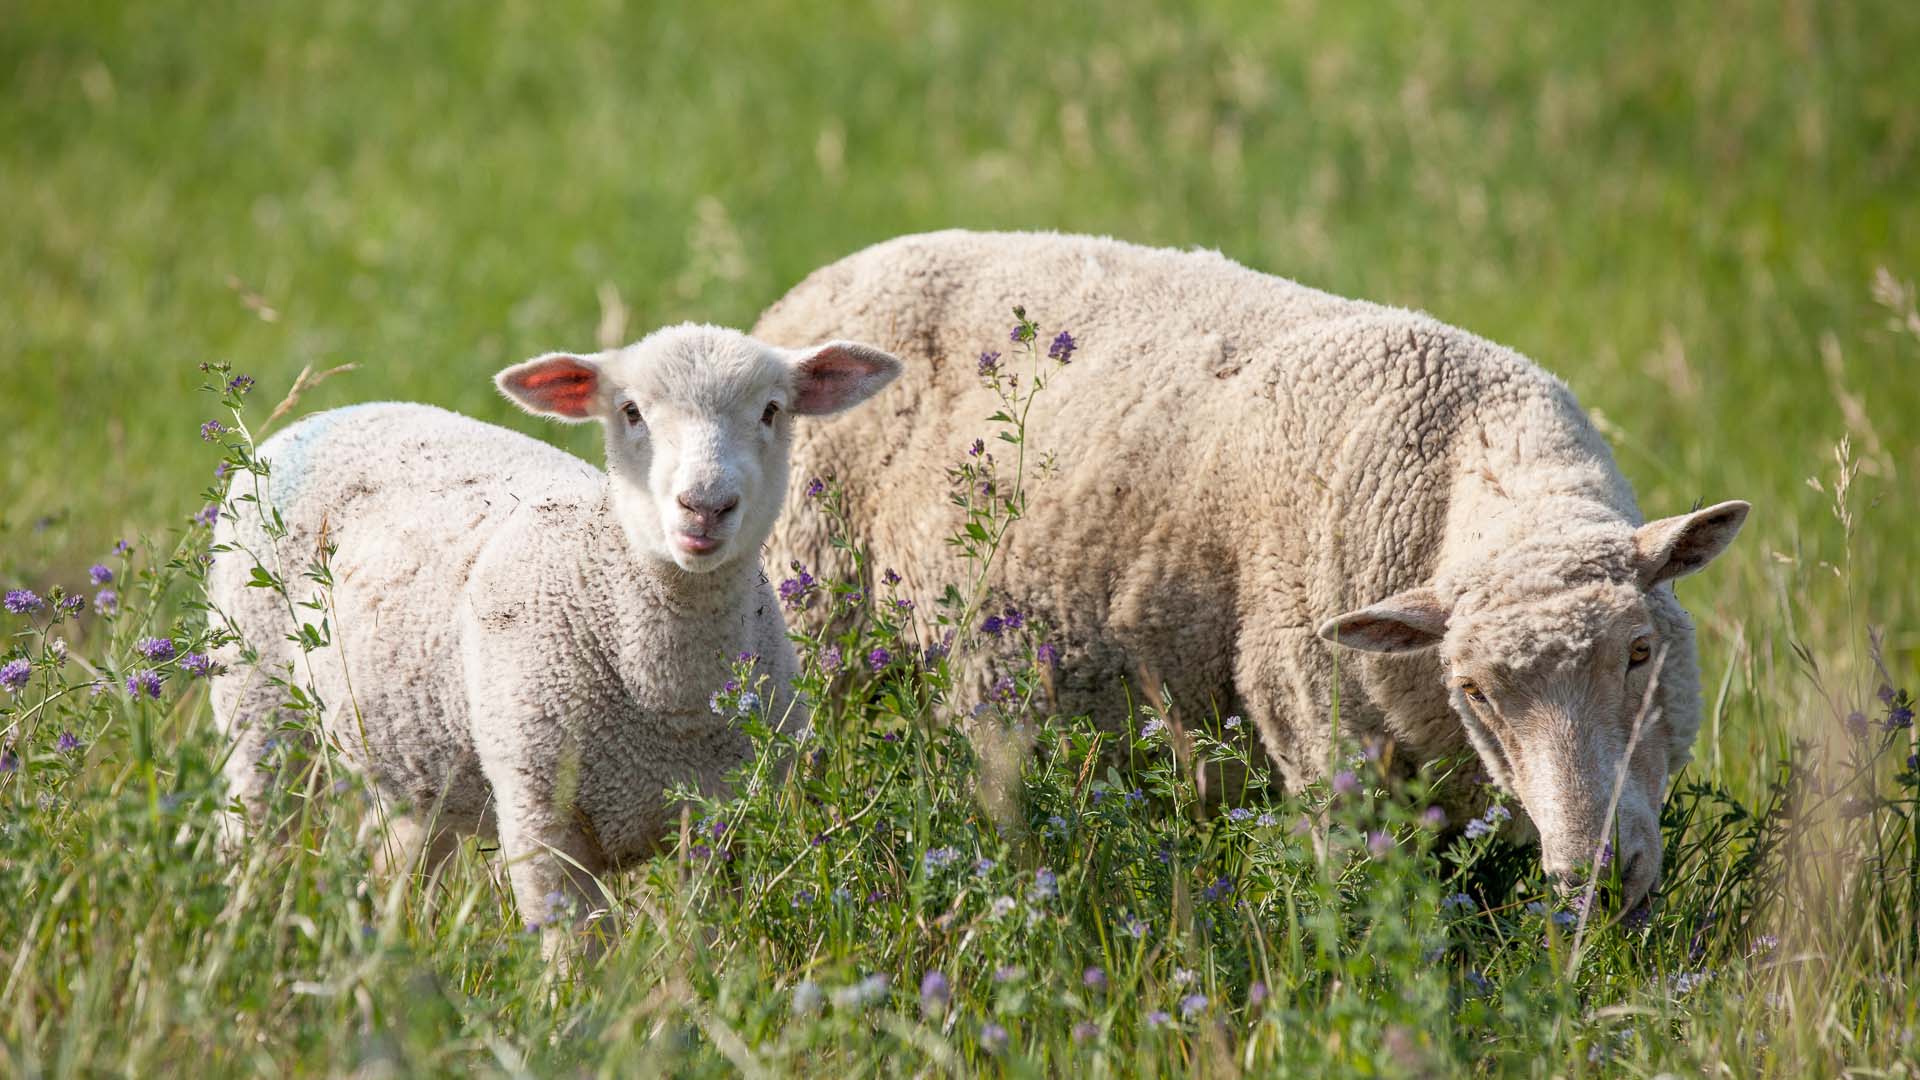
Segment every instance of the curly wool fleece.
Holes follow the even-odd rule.
[[[1336,670],[1344,735],[1390,739],[1403,766],[1473,749],[1433,634],[1411,651],[1337,652],[1319,631],[1330,619],[1423,585],[1440,621],[1474,622],[1516,653],[1580,652],[1603,630],[1561,597],[1586,585],[1621,587],[1641,599],[1667,650],[1658,684],[1656,747],[1661,771],[1684,763],[1698,723],[1698,678],[1690,624],[1666,584],[1648,583],[1640,512],[1607,447],[1564,384],[1517,354],[1418,313],[1340,298],[1242,267],[1217,253],[1158,250],[1084,236],[947,231],[884,242],[816,271],[763,314],[754,334],[773,343],[852,335],[894,347],[909,369],[867,412],[812,429],[795,443],[796,476],[837,476],[871,568],[897,569],[909,594],[934,592],[958,570],[944,539],[955,523],[933,512],[949,491],[948,471],[999,404],[979,378],[975,354],[1006,339],[1014,303],[1080,341],[1080,356],[1050,376],[1027,421],[1030,446],[1057,454],[1059,473],[1031,486],[1028,516],[1013,528],[990,584],[1050,627],[1062,650],[1054,685],[1059,710],[1117,723],[1142,698],[1254,718],[1282,780],[1294,787],[1329,773]],[[827,540],[821,516],[795,510],[776,529],[771,556],[846,575],[852,569]],[[1717,523],[1737,528],[1745,504],[1730,504]]]

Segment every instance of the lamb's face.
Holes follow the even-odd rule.
[[[570,420],[599,419],[606,428],[607,465],[614,482],[615,508],[629,537],[640,549],[695,573],[710,571],[759,552],[785,499],[792,416],[834,413],[870,397],[899,372],[899,361],[879,350],[840,341],[797,352],[769,346],[737,332],[710,327],[682,326],[661,330],[627,348],[589,357],[551,354],[506,370],[497,380],[504,392],[531,411]]]
[[[1666,582],[1702,568],[1729,544],[1745,519],[1747,503],[1732,502],[1636,528],[1585,529],[1576,540],[1527,543],[1509,552],[1490,552],[1442,584],[1417,587],[1326,622],[1320,633],[1343,645],[1382,653],[1437,649],[1446,689],[1464,730],[1496,783],[1520,799],[1540,838],[1543,868],[1569,886],[1598,871],[1601,882],[1618,884],[1623,911],[1644,903],[1659,880],[1661,855],[1658,815],[1669,770],[1684,762],[1698,719],[1692,630]]]

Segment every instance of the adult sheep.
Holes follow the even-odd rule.
[[[1547,871],[1571,879],[1602,853],[1619,778],[1613,837],[1628,906],[1648,897],[1661,869],[1658,811],[1667,777],[1687,760],[1699,721],[1696,643],[1670,581],[1702,568],[1732,541],[1749,507],[1734,501],[1646,524],[1607,447],[1564,384],[1519,355],[1418,313],[1341,298],[1244,268],[1215,253],[1159,250],[1088,237],[950,231],[883,242],[815,272],[764,313],[754,333],[776,343],[845,336],[882,342],[907,359],[908,372],[867,411],[807,432],[794,447],[800,473],[839,478],[858,537],[911,588],[930,589],[954,576],[945,520],[929,512],[950,491],[946,471],[998,404],[978,377],[977,353],[1004,346],[1016,302],[1082,342],[1071,366],[1055,374],[1027,418],[1030,445],[1057,454],[1058,474],[1031,488],[1028,514],[1012,531],[991,586],[1052,627],[1062,654],[1054,683],[1060,709],[1112,721],[1146,690],[1164,686],[1176,703],[1251,717],[1283,782],[1301,786],[1335,769],[1332,703],[1345,734],[1392,741],[1398,761],[1413,764],[1471,749],[1532,818]],[[773,556],[842,571],[817,515],[791,514],[775,535]]]
[[[711,791],[750,749],[736,723],[709,707],[739,654],[750,653],[767,690],[766,716],[791,730],[808,721],[789,684],[798,667],[758,553],[784,501],[793,417],[832,414],[869,397],[899,371],[899,362],[878,350],[841,341],[799,350],[776,349],[733,331],[688,325],[661,330],[626,348],[587,356],[549,354],[502,371],[496,385],[523,409],[546,417],[604,425],[607,473],[540,441],[429,406],[384,402],[308,416],[259,447],[270,468],[265,493],[286,521],[286,536],[270,542],[249,502],[218,524],[209,596],[260,654],[250,666],[235,643],[220,658],[235,669],[214,683],[215,716],[235,745],[225,772],[234,794],[257,811],[271,774],[262,766],[286,696],[262,672],[311,683],[324,703],[325,732],[386,799],[401,845],[437,864],[461,833],[497,834],[522,918],[550,926],[603,905],[595,876],[655,851],[672,818],[666,789],[683,781]],[[284,638],[296,629],[285,599],[247,584],[256,562],[294,581],[324,544],[332,544],[331,643],[304,659]]]

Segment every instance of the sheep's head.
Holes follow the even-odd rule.
[[[504,370],[495,379],[502,392],[529,412],[575,422],[598,420],[605,426],[608,470],[613,476],[616,512],[634,545],[693,572],[709,571],[756,552],[770,532],[785,498],[792,416],[838,413],[874,395],[901,371],[898,359],[866,345],[836,341],[797,351],[773,347],[733,330],[684,324],[659,330],[632,346],[591,355],[548,354]]]
[[[1662,860],[1658,820],[1666,779],[1686,761],[1699,718],[1692,624],[1671,593],[1670,580],[1699,570],[1724,550],[1743,524],[1749,504],[1729,502],[1634,529],[1624,524],[1583,528],[1575,544],[1558,537],[1531,536],[1496,549],[1476,566],[1328,621],[1319,632],[1342,645],[1385,654],[1437,650],[1452,705],[1494,782],[1519,798],[1540,838],[1544,868],[1567,888],[1578,885],[1598,867],[1602,882],[1618,881],[1624,911],[1639,906],[1658,882]]]

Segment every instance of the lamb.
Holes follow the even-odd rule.
[[[521,917],[565,934],[567,919],[605,906],[597,877],[655,851],[675,814],[664,792],[680,781],[710,792],[750,750],[746,735],[709,705],[741,653],[750,655],[768,721],[787,731],[805,727],[809,713],[789,687],[798,666],[758,555],[785,497],[794,417],[834,414],[872,396],[901,370],[898,360],[874,348],[840,340],[797,350],[774,348],[732,330],[686,324],[661,330],[628,347],[592,355],[548,354],[499,372],[498,389],[531,414],[604,425],[607,473],[535,439],[422,404],[359,405],[312,415],[264,442],[270,496],[290,530],[275,549],[249,511],[219,522],[209,598],[260,651],[255,666],[231,643],[219,659],[237,670],[214,683],[215,717],[234,746],[225,774],[232,791],[257,814],[270,776],[262,766],[285,696],[263,676],[300,659],[283,637],[295,628],[281,597],[246,585],[256,557],[295,579],[323,542],[333,544],[332,642],[309,657],[327,736],[389,803],[403,858],[417,852],[436,865],[463,834],[497,835]]]
[[[1055,373],[1028,418],[1029,444],[1057,454],[1058,474],[1031,487],[1028,516],[1013,529],[990,586],[1051,627],[1061,654],[1053,682],[1058,710],[1116,724],[1144,696],[1251,718],[1283,784],[1296,788],[1340,770],[1339,734],[1387,747],[1395,771],[1476,753],[1493,782],[1518,798],[1540,842],[1544,868],[1566,884],[1613,856],[1628,909],[1649,897],[1661,870],[1658,812],[1667,778],[1687,761],[1700,714],[1694,631],[1671,582],[1704,567],[1733,540],[1750,507],[1735,500],[1644,525],[1632,491],[1568,387],[1521,356],[1420,313],[1344,299],[1245,268],[1216,253],[1159,250],[1077,235],[943,232],[886,241],[814,272],[762,315],[754,333],[776,343],[849,335],[895,347],[911,368],[869,411],[810,430],[794,446],[802,475],[837,477],[872,567],[896,570],[910,590],[933,590],[955,572],[942,538],[953,524],[927,512],[948,493],[947,471],[996,405],[978,378],[975,353],[1005,346],[1015,303],[1081,342],[1071,366]],[[774,535],[772,557],[848,574],[816,515],[790,514]],[[1456,780],[1443,798],[1455,821],[1481,808],[1484,790]]]

